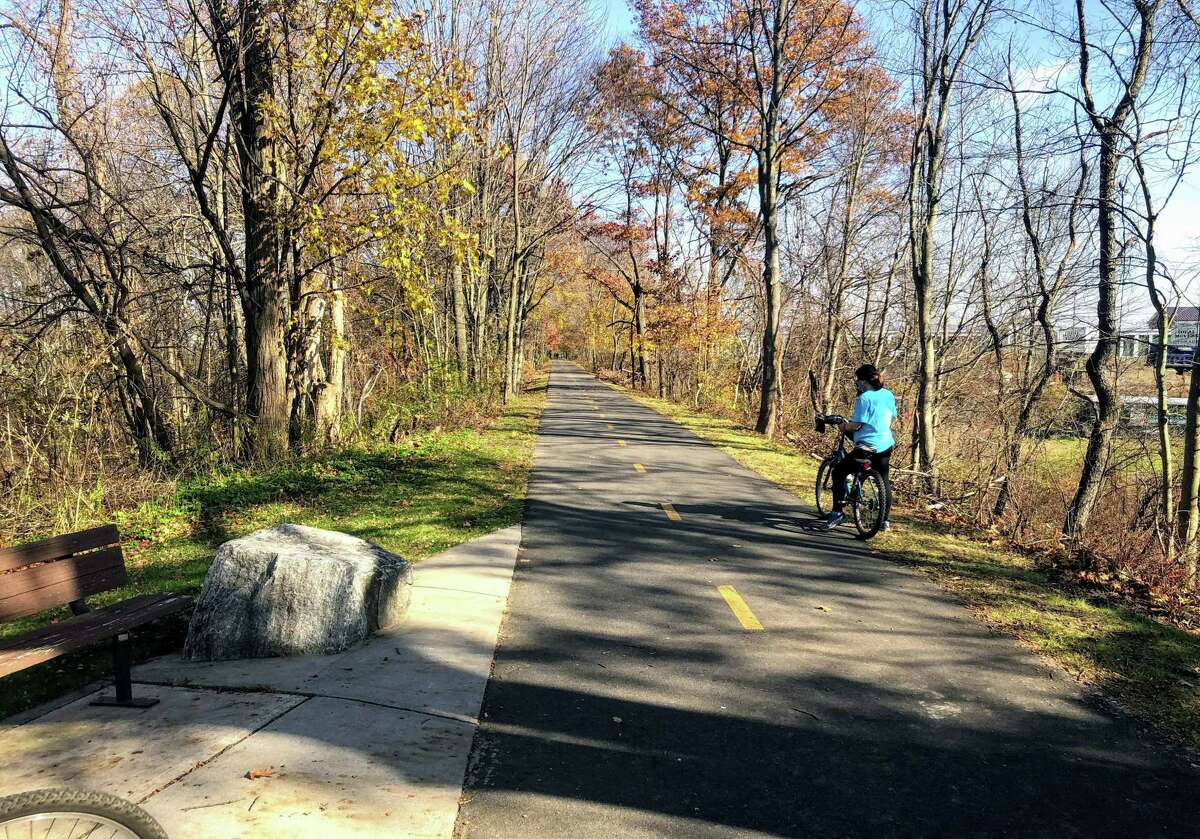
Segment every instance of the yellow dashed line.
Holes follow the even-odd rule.
[[[670,502],[665,501],[661,501],[660,505],[667,516],[669,520],[677,522],[681,521],[681,517],[677,511],[674,508]]]
[[[627,444],[625,440],[621,439],[620,438],[617,442],[617,446],[625,447]]]
[[[634,463],[633,468],[639,473],[645,473],[646,471],[645,467],[639,463]]]
[[[760,631],[764,628],[748,605],[732,585],[720,585],[717,589],[745,630]]]

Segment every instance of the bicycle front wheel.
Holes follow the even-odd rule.
[[[855,479],[856,490],[853,494],[853,509],[855,525],[860,537],[868,540],[879,532],[888,513],[889,502],[887,485],[880,474],[873,470],[868,470]]]
[[[70,837],[102,837],[114,839],[169,839],[160,825],[147,813],[133,804],[115,796],[104,793],[67,789],[43,789],[0,798],[0,836],[34,836],[40,839],[66,839]]]
[[[816,508],[820,516],[825,517],[832,509],[833,469],[834,464],[831,458],[826,458],[819,464],[816,482],[815,499]]]

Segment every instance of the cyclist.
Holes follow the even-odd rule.
[[[881,373],[872,364],[863,364],[855,372],[858,396],[850,419],[842,423],[839,429],[853,440],[854,450],[839,462],[832,472],[832,509],[825,519],[825,529],[833,529],[844,521],[843,509],[846,501],[847,479],[861,461],[868,459],[887,484],[890,459],[895,442],[890,426],[896,413],[896,401],[893,393],[885,387]],[[885,521],[882,529],[890,529],[890,522]]]

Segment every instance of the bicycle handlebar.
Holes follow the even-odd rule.
[[[839,427],[847,419],[841,415],[824,415],[818,414],[816,417],[816,431],[823,433],[827,426]]]

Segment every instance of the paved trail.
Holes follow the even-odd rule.
[[[474,750],[458,830],[465,837],[964,836],[1195,836],[1200,834],[1200,775],[1139,735],[1131,723],[1096,710],[1069,681],[1052,674],[1010,640],[994,637],[934,585],[865,551],[849,534],[806,534],[797,524],[812,517],[794,498],[695,436],[565,363],[555,363],[530,489],[524,540]]]

